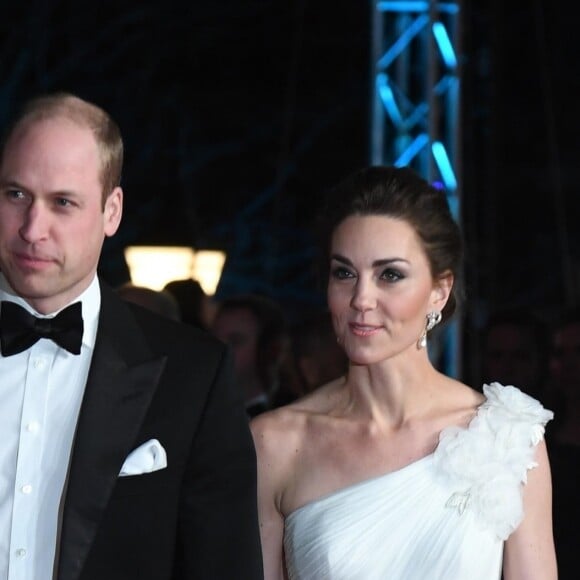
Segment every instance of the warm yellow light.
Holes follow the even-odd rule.
[[[195,257],[193,269],[193,278],[199,281],[205,293],[210,296],[214,294],[220,279],[226,257],[225,252],[214,250],[200,250],[195,253]]]
[[[143,286],[157,290],[161,290],[167,282],[177,279],[191,278],[194,261],[194,252],[192,248],[182,247],[130,246],[126,248],[124,254],[130,273],[132,283],[139,286]]]
[[[191,247],[165,246],[129,246],[124,251],[125,259],[130,272],[131,282],[136,285],[161,290],[169,281],[192,278],[197,279],[207,295],[213,295],[217,287],[225,261],[226,256],[224,252],[218,251],[202,250],[195,252]]]

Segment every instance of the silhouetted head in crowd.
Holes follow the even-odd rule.
[[[552,430],[552,435],[558,442],[576,445],[580,445],[580,309],[573,308],[564,312],[552,329],[551,338],[550,373],[549,387],[556,406],[556,414],[558,419]]]
[[[552,381],[569,396],[580,398],[580,310],[574,309],[564,313],[552,330],[552,342],[550,368]]]
[[[207,329],[211,319],[211,300],[205,293],[198,281],[193,279],[172,280],[165,285],[164,290],[170,293],[175,299],[179,306],[181,318],[183,322],[200,328]]]
[[[165,291],[157,291],[150,288],[138,286],[131,283],[127,283],[117,288],[117,293],[125,300],[142,306],[165,317],[178,321],[180,320],[180,311],[177,302],[172,295]]]
[[[496,381],[506,385],[514,385],[536,398],[540,397],[547,379],[549,348],[549,330],[547,325],[530,310],[506,310],[494,313],[488,320],[482,332],[482,378],[485,383]]]
[[[303,321],[293,326],[291,330],[291,345],[296,367],[302,382],[303,392],[307,393],[324,384],[345,374],[348,366],[348,360],[342,348],[338,343],[329,313],[325,311],[308,317]]]
[[[234,355],[235,373],[237,382],[244,392],[248,404],[257,401],[264,404],[263,410],[269,406],[269,396],[277,387],[278,371],[288,343],[286,321],[279,303],[269,297],[253,294],[229,297],[218,304],[211,328],[214,335],[231,346]]]

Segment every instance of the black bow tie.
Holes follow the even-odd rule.
[[[62,310],[59,314],[52,318],[38,318],[17,304],[9,301],[2,301],[0,313],[0,343],[3,357],[10,356],[26,350],[34,344],[41,338],[49,338],[63,348],[74,354],[80,354],[81,348],[83,331],[82,308],[81,302],[77,302]]]

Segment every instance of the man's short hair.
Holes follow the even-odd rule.
[[[98,149],[101,163],[100,178],[103,189],[102,201],[104,206],[105,201],[114,188],[120,185],[122,173],[123,159],[123,140],[118,125],[106,111],[94,104],[67,92],[57,92],[36,97],[26,102],[17,115],[10,124],[2,139],[0,151],[1,162],[7,142],[17,129],[28,123],[33,123],[49,119],[62,118],[67,119],[83,127],[89,128],[93,133]]]

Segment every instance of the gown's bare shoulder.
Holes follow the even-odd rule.
[[[286,577],[284,570],[283,544],[286,496],[292,495],[291,489],[296,478],[296,473],[307,436],[308,427],[309,405],[300,401],[256,416],[249,423],[254,440],[258,462],[258,507],[265,576],[266,580],[280,580]]]
[[[258,415],[251,420],[250,425],[258,458],[258,465],[262,481],[266,480],[271,490],[275,492],[277,505],[280,506],[282,497],[288,485],[292,483],[304,450],[308,443],[313,421],[317,417],[325,415],[328,411],[329,405],[328,401],[332,398],[337,386],[331,383],[290,404]]]
[[[258,415],[251,420],[250,425],[259,459],[263,465],[269,463],[268,458],[273,457],[277,469],[292,468],[285,463],[292,463],[292,449],[299,445],[303,438],[306,427],[307,413],[303,406],[293,403]]]
[[[276,458],[276,464],[280,465],[288,452],[300,439],[304,421],[300,413],[290,406],[286,406],[257,415],[251,420],[250,426],[259,458],[263,461],[271,456]]]

